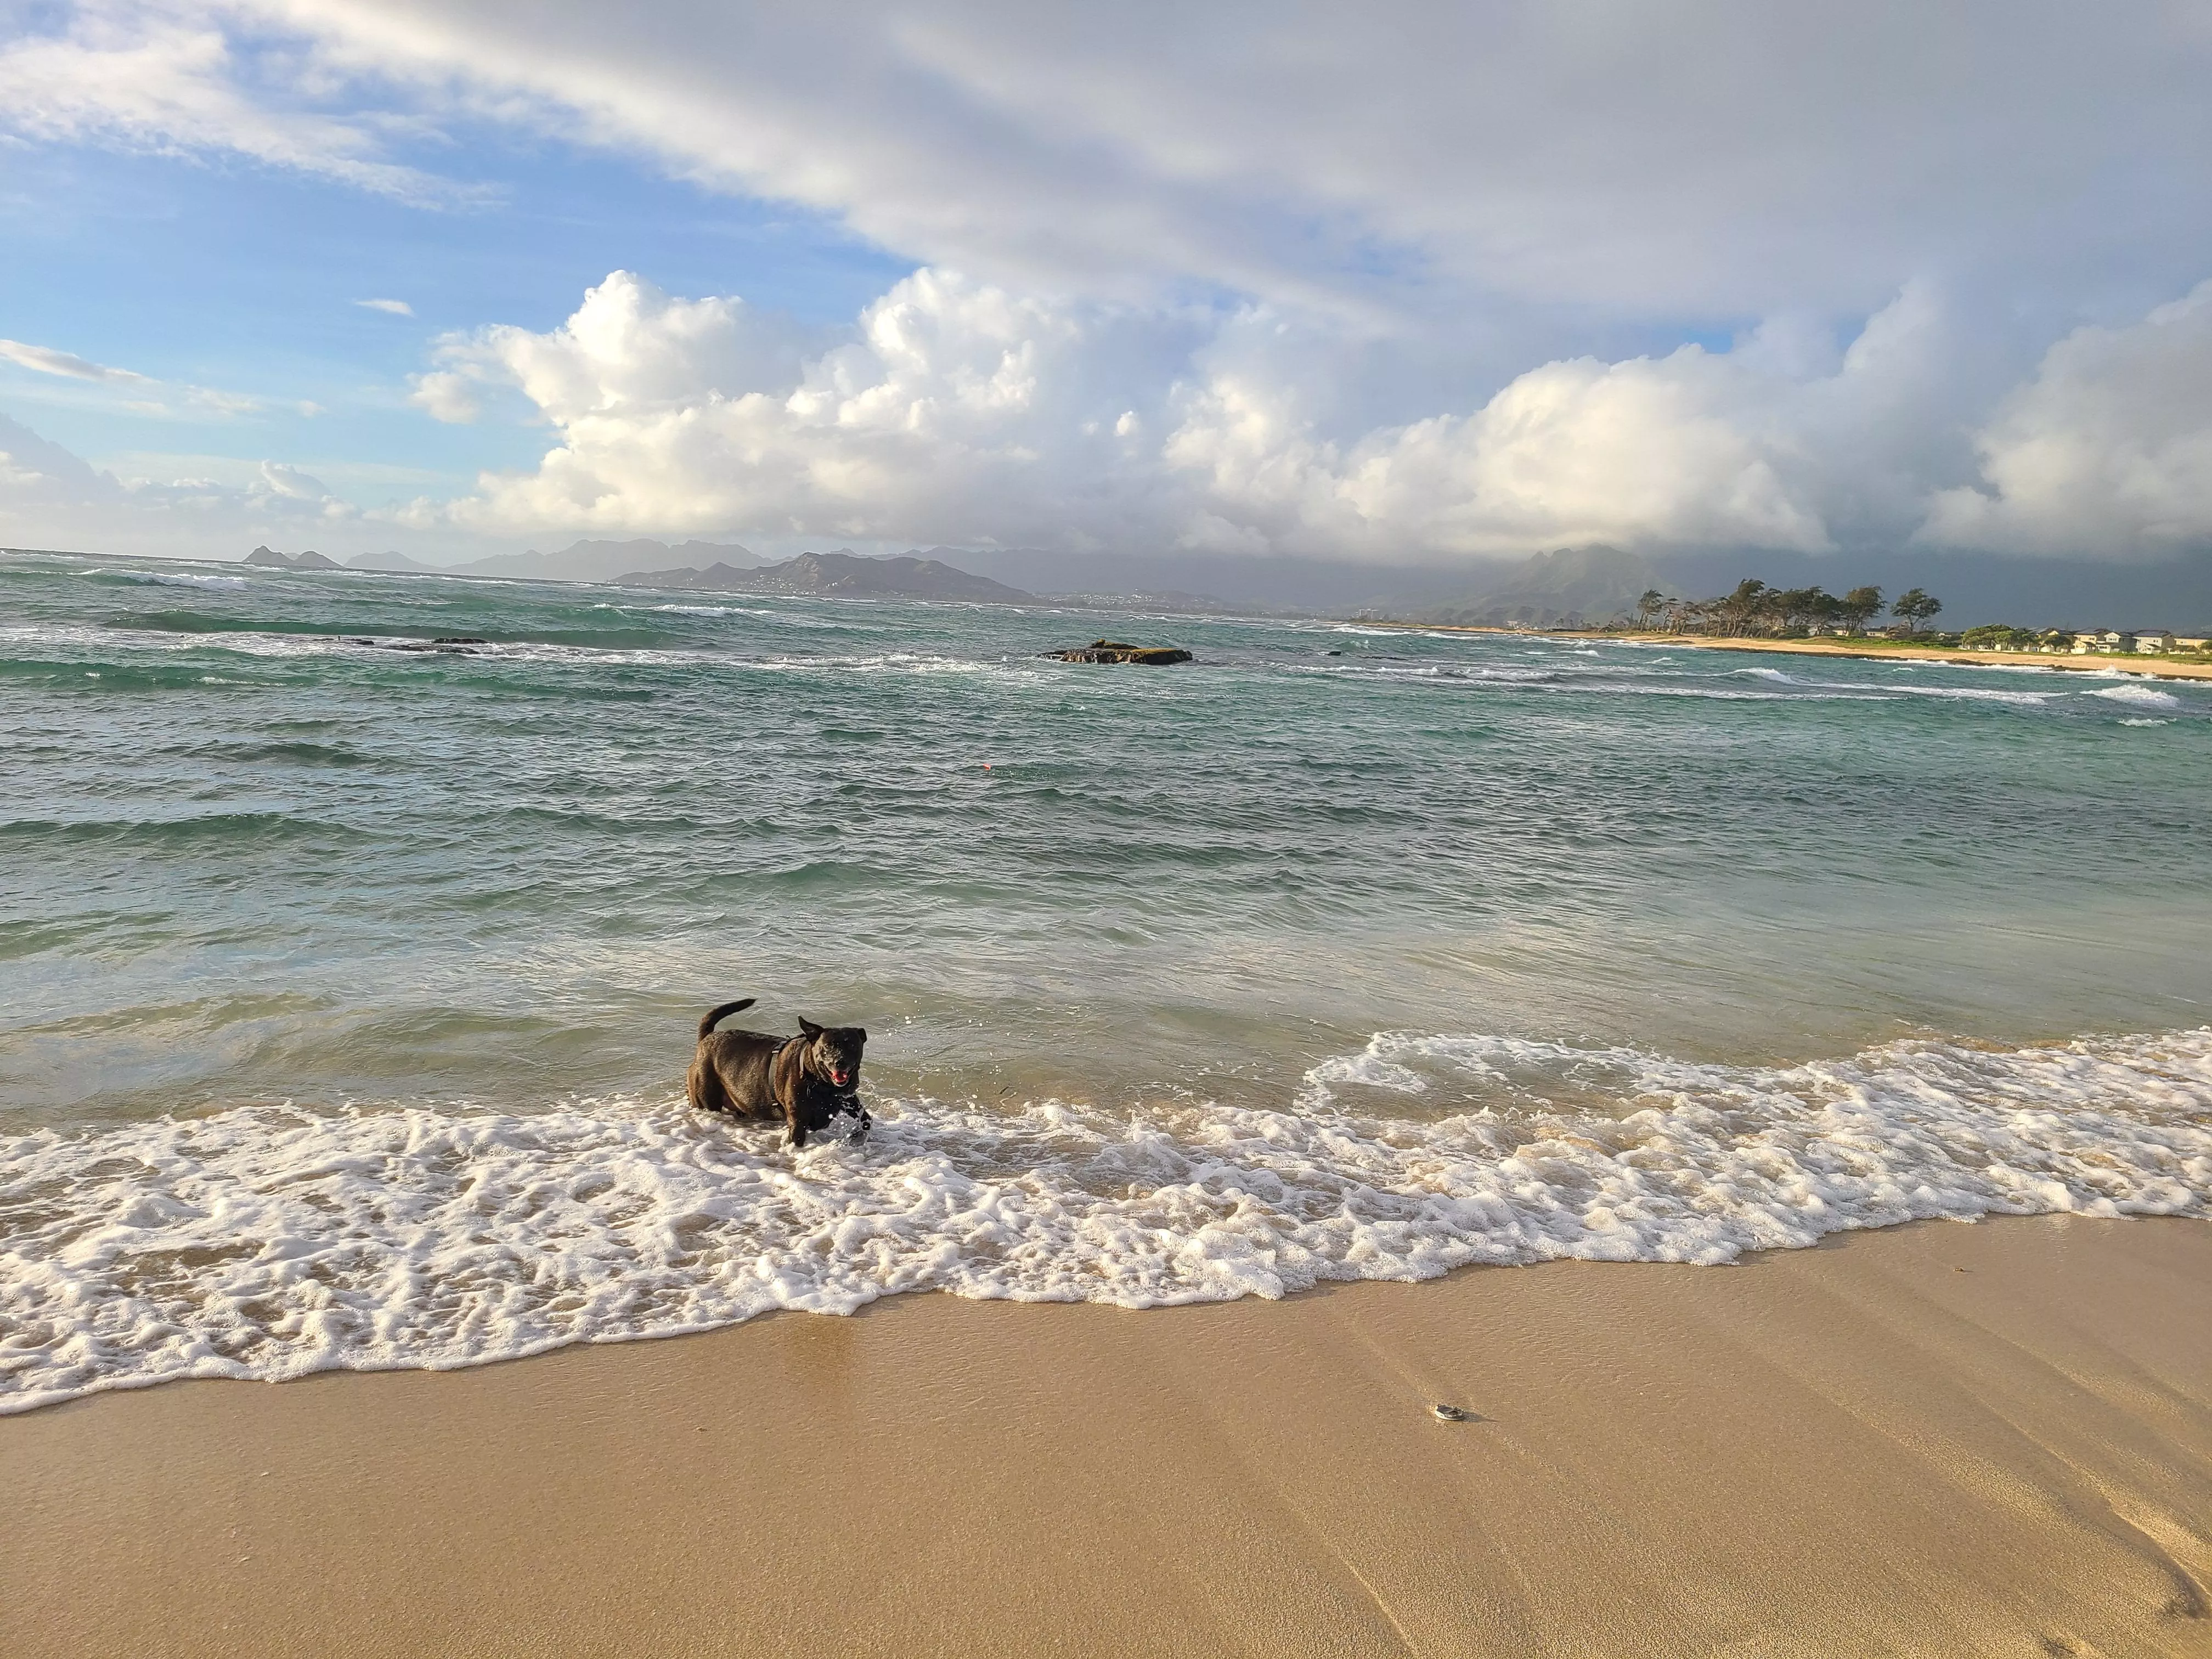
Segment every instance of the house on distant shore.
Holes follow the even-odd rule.
[[[2162,653],[2172,652],[2178,647],[2176,635],[2164,630],[2142,630],[2135,634],[2133,648],[2136,652],[2148,653]]]
[[[2136,649],[2136,635],[2130,631],[2089,629],[2078,635],[2072,650],[2075,654],[2113,654],[2130,653]]]

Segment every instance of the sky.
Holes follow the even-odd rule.
[[[2141,564],[2212,554],[2212,3],[1674,3],[915,5],[356,0],[0,2],[0,544],[235,558],[254,544],[451,561],[591,537],[733,539],[765,551],[923,545],[1469,568],[1595,541],[1656,555],[1735,549],[1824,559],[1903,551]]]

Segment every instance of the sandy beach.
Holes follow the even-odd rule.
[[[1933,661],[1958,665],[2046,668],[2063,672],[2101,672],[2116,670],[2156,678],[2212,681],[2212,664],[2173,660],[2157,654],[2053,654],[1966,649],[1930,645],[1876,645],[1818,639],[1769,639],[1612,630],[1555,629],[1535,630],[1547,638],[1614,640],[1719,649],[1849,658],[1868,660]],[[1387,622],[1363,619],[1361,625],[1421,632],[1511,635],[1532,630],[1479,626]]]
[[[1702,648],[1756,651],[1856,658],[1869,660],[1924,660],[1962,665],[2046,668],[2064,672],[2119,671],[2156,678],[2212,681],[2212,664],[2173,661],[2155,654],[2090,654],[2063,656],[2016,652],[1979,651],[1953,647],[1907,646],[1856,647],[1846,641],[1650,635],[1653,640],[1693,645]]]
[[[470,1371],[329,1376],[288,1384],[192,1382],[92,1398],[0,1422],[11,1500],[0,1528],[0,1650],[10,1655],[1306,1654],[2206,1655],[2212,1634],[2212,1229],[2196,1220],[2106,1222],[2057,1218],[1916,1225],[1716,1268],[1572,1263],[1467,1272],[1427,1285],[1356,1284],[1275,1303],[1146,1311],[893,1297],[851,1319],[781,1315],[704,1336],[564,1351]],[[1434,1420],[1437,1400],[1480,1414],[1463,1425]]]

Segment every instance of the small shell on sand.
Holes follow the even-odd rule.
[[[1458,1407],[1439,1402],[1432,1406],[1432,1413],[1440,1421],[1453,1423],[1479,1420],[1477,1413]]]

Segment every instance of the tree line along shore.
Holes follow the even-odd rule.
[[[1941,600],[1916,586],[1888,601],[1879,586],[1868,586],[1831,595],[1817,586],[1799,589],[1774,588],[1756,579],[1746,579],[1728,593],[1707,599],[1683,599],[1649,588],[1635,602],[1634,615],[1592,624],[1573,618],[1558,624],[1443,623],[1361,616],[1362,623],[1424,631],[1521,634],[1559,637],[1662,640],[1696,647],[1953,661],[1965,665],[2000,662],[2025,654],[2043,657],[2050,666],[2088,669],[2117,666],[2166,678],[2212,679],[2212,639],[2160,629],[2029,629],[1994,623],[1948,632],[1925,626],[1944,609]]]
[[[2212,659],[2212,641],[2163,629],[2033,629],[1996,622],[1947,633],[1924,626],[1943,611],[1942,601],[1916,586],[1886,605],[1892,625],[1877,629],[1870,625],[1885,611],[1885,597],[1880,586],[1863,586],[1838,596],[1818,586],[1783,590],[1747,577],[1729,593],[1704,600],[1685,600],[1650,588],[1639,596],[1636,607],[1638,631],[1729,639],[1850,639],[1867,645],[1898,644],[1978,651],[2073,654],[2179,655]]]

